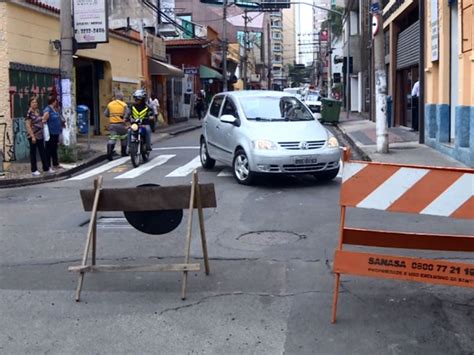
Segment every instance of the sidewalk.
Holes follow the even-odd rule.
[[[372,161],[377,162],[407,164],[448,167],[467,167],[463,164],[423,144],[418,143],[419,139],[418,133],[404,127],[393,127],[389,128],[389,154],[381,154],[376,152],[376,133],[375,122],[372,122],[362,115],[351,113],[348,120],[345,112],[341,112],[340,119],[339,128],[345,136],[349,138],[348,140],[353,142],[354,148],[359,150],[361,154]]]
[[[88,167],[96,164],[106,159],[106,147],[107,135],[97,136],[91,135],[89,143],[87,135],[78,135],[77,142],[78,153],[77,161],[72,163],[59,161],[63,169],[56,170],[54,174],[45,174],[41,171],[43,175],[36,177],[32,177],[29,161],[11,162],[4,162],[3,167],[3,177],[0,173],[0,188],[21,186],[59,180],[64,179]],[[166,138],[197,129],[201,128],[203,122],[193,118],[186,121],[167,126],[157,127],[156,131],[152,135],[152,142],[153,144]],[[116,143],[116,151],[121,149]],[[42,165],[39,161],[39,169]]]

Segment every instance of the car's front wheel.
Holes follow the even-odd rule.
[[[328,181],[332,180],[337,177],[339,170],[339,168],[336,169],[328,170],[316,173],[314,175],[316,179],[324,181]]]
[[[248,158],[244,150],[239,149],[236,153],[233,160],[233,174],[235,178],[239,184],[250,185],[253,181],[255,177],[255,173],[253,173],[250,169]]]
[[[202,167],[206,169],[212,169],[215,165],[216,161],[209,156],[207,148],[207,145],[204,138],[201,139],[200,148],[200,158]]]

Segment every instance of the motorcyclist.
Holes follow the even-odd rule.
[[[107,156],[110,161],[113,157],[113,153],[115,146],[116,140],[120,138],[121,148],[121,155],[126,157],[127,153],[127,132],[128,132],[125,120],[125,116],[127,115],[128,108],[126,103],[122,100],[124,96],[122,92],[119,91],[114,94],[114,99],[108,104],[104,114],[109,120],[109,127],[108,129],[110,133],[109,138],[107,145]]]
[[[145,141],[147,150],[151,152],[151,130],[150,123],[153,118],[154,114],[153,110],[147,103],[147,92],[143,89],[138,89],[133,93],[134,103],[130,105],[126,119],[127,121],[134,120],[140,120],[143,127],[145,127],[146,133]],[[130,131],[128,137],[128,142],[130,142]]]

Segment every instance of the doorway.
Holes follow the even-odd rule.
[[[100,123],[99,100],[99,79],[103,78],[103,73],[104,69],[103,62],[91,60],[90,59],[78,58],[74,62],[76,73],[76,105],[86,105],[89,109],[89,115],[90,125],[95,135],[100,135]]]

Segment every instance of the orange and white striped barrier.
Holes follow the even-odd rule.
[[[411,233],[345,227],[346,207],[350,207],[383,210],[389,212],[400,212],[474,220],[474,169],[460,169],[346,161],[344,165],[340,200],[341,214],[340,238],[334,261],[335,283],[332,322],[336,322],[336,317],[340,275],[343,274],[414,281],[474,288],[474,264],[463,263],[350,251],[343,250],[343,245],[353,245],[374,247],[466,252],[474,252],[474,236],[462,235]],[[349,155],[346,151],[345,158]]]

